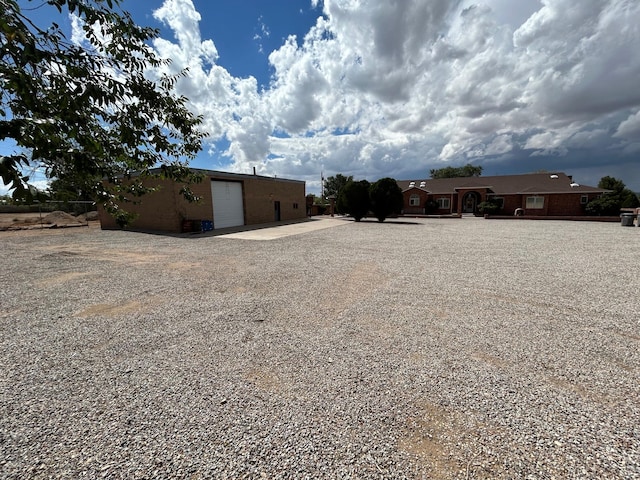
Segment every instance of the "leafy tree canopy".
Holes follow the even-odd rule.
[[[483,168],[482,166],[474,166],[470,164],[460,167],[453,167],[449,166],[438,169],[431,169],[430,174],[431,178],[436,179],[446,178],[469,177],[477,177],[481,176]]]
[[[353,181],[353,176],[345,176],[341,174],[337,174],[334,176],[327,177],[324,181],[324,192],[327,197],[333,195],[337,198],[344,187],[348,182]]]
[[[634,192],[626,188],[625,184],[620,180],[609,176],[604,176],[599,182],[597,187],[610,190],[611,192],[606,193],[600,197],[591,201],[586,205],[585,210],[589,215],[606,216],[615,216],[620,214],[621,208],[635,208],[640,207],[640,200]]]
[[[383,222],[390,214],[400,213],[403,206],[403,194],[395,179],[387,177],[379,180],[371,185],[369,192],[370,196],[371,208],[379,222]]]
[[[43,0],[58,11],[75,15],[82,23],[86,39],[80,44],[70,41],[57,24],[39,26],[29,19],[16,0],[0,0],[0,140],[12,140],[18,145],[12,154],[0,156],[0,175],[4,183],[12,188],[14,197],[30,198],[35,193],[23,171],[37,167],[44,169],[48,177],[61,179],[81,185],[124,223],[128,218],[118,205],[152,190],[142,185],[144,178],[152,174],[150,170],[159,166],[160,176],[188,182],[197,179],[186,166],[200,149],[203,134],[199,129],[202,120],[187,109],[187,99],[173,94],[173,86],[179,76],[148,73],[169,63],[157,56],[147,42],[159,35],[157,30],[136,25],[129,14],[120,8],[121,0]],[[187,198],[193,199],[188,187],[183,190]],[[136,171],[141,176],[130,177]]]
[[[369,193],[370,183],[366,180],[356,181],[350,180],[344,187],[339,194],[337,202],[337,206],[340,212],[350,214],[358,223],[368,213],[370,204],[369,197]]]
[[[88,184],[82,183],[76,179],[72,179],[62,175],[61,177],[52,179],[47,192],[52,199],[58,201],[91,201],[93,198],[91,191],[93,183],[100,181],[100,178],[96,178],[90,179]]]
[[[614,192],[619,193],[623,191],[627,186],[620,180],[610,176],[602,177],[598,183],[598,188],[610,190]]]

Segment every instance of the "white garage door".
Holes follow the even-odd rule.
[[[214,228],[217,229],[244,225],[244,217],[242,191],[242,186],[241,182],[212,181],[213,215]]]

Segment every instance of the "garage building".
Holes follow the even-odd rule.
[[[180,193],[182,184],[169,180],[149,178],[146,183],[159,186],[158,190],[143,196],[140,204],[127,203],[121,206],[126,210],[138,215],[129,228],[136,230],[167,232],[182,232],[190,230],[192,225],[208,225],[215,229],[301,219],[306,218],[305,203],[305,183],[302,181],[262,176],[192,169],[204,176],[202,182],[191,185],[192,191],[202,199],[196,203],[188,203]],[[115,229],[119,228],[113,218],[100,207],[99,212],[102,229]]]

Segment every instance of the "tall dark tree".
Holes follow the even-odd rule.
[[[161,176],[186,182],[183,192],[187,198],[193,199],[187,183],[194,178],[187,165],[200,149],[203,135],[199,128],[202,121],[188,110],[186,98],[173,94],[173,88],[178,76],[156,75],[155,81],[148,72],[170,62],[158,57],[148,42],[159,34],[157,30],[136,25],[129,14],[119,7],[124,0],[43,0],[60,12],[77,16],[83,24],[85,40],[81,45],[69,40],[57,24],[37,25],[20,9],[24,2],[0,0],[0,140],[12,139],[18,146],[11,155],[0,157],[0,175],[5,185],[9,185],[15,197],[28,197],[33,193],[26,170],[41,167],[49,178],[58,178],[88,186],[92,195],[123,222],[127,219],[119,204],[150,191],[143,183],[152,168],[158,167]],[[131,179],[133,171],[140,175]],[[95,181],[103,177],[109,182]]]
[[[370,195],[371,209],[379,222],[383,222],[389,215],[400,213],[403,206],[403,194],[395,179],[387,177],[379,180],[371,185],[369,192]]]
[[[460,167],[453,167],[449,166],[438,169],[431,169],[430,174],[431,178],[436,179],[446,178],[469,177],[477,177],[481,176],[483,168],[482,166],[474,166],[470,164]]]
[[[337,206],[340,212],[351,215],[357,223],[367,215],[370,206],[369,191],[370,184],[367,180],[355,181],[351,180],[343,187],[338,197]]]

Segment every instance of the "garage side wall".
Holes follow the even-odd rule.
[[[139,204],[124,203],[120,206],[125,210],[138,215],[129,228],[133,230],[175,232],[180,232],[182,228],[182,220],[187,219],[212,219],[213,215],[210,183],[206,177],[202,182],[191,185],[192,191],[202,199],[197,203],[188,203],[179,192],[182,185],[169,180],[155,179],[148,179],[143,183],[148,186],[155,186],[160,187],[158,191],[142,196]],[[98,211],[102,229],[120,229],[115,221],[100,205]]]
[[[142,196],[139,204],[125,203],[121,205],[123,209],[138,215],[129,228],[134,230],[181,233],[183,220],[209,220],[215,223],[211,184],[213,180],[242,182],[243,188],[244,218],[245,225],[252,225],[275,222],[276,202],[280,202],[280,221],[287,221],[306,218],[305,199],[305,183],[301,181],[239,174],[228,174],[222,173],[205,173],[202,182],[192,185],[191,190],[202,199],[197,203],[188,203],[179,193],[182,185],[168,180],[154,179],[145,179],[145,185],[161,187],[158,191]],[[111,216],[99,207],[99,216],[102,229],[120,229]]]
[[[285,221],[306,218],[305,197],[305,186],[304,182],[256,176],[256,177],[247,176],[244,181],[245,219],[247,225],[275,222],[276,202],[280,202],[280,220]]]

